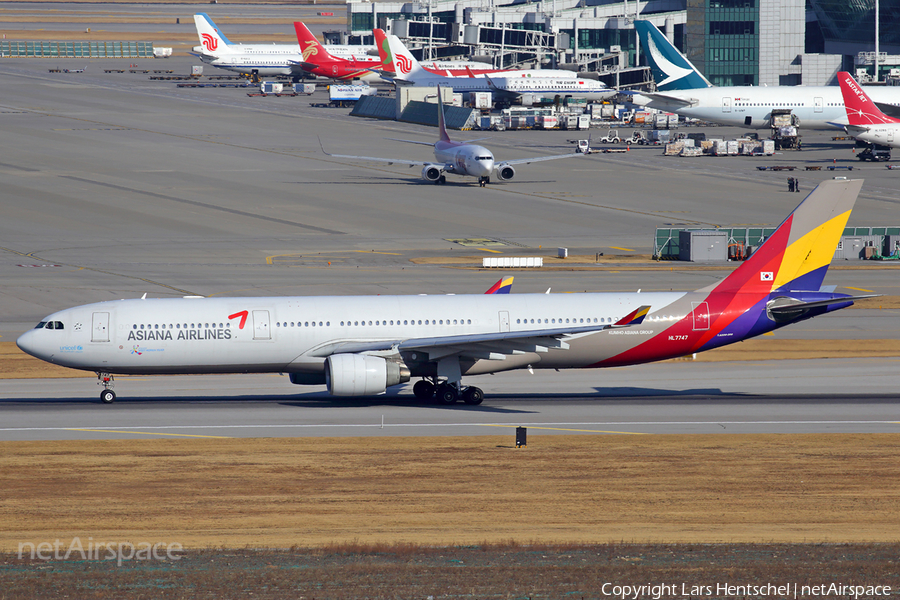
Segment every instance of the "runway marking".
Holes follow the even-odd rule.
[[[614,431],[579,429],[544,427],[538,427],[527,425],[521,425],[522,426],[526,426],[531,429],[560,431],[579,432],[613,434],[636,435],[650,435],[646,433],[636,432]],[[483,424],[484,427],[497,427],[510,428],[519,427],[520,425],[499,425]]]
[[[377,251],[372,250],[372,251],[357,250],[353,252],[361,253],[374,254],[389,255],[398,256],[402,256],[402,254],[400,253]]]
[[[0,428],[0,432],[53,431],[73,431],[123,433],[146,435],[179,435],[187,437],[204,437],[229,439],[226,436],[207,436],[191,434],[173,434],[157,433],[147,430],[169,430],[190,429],[194,430],[225,429],[317,429],[340,428],[392,428],[487,427],[499,427],[510,428],[521,426],[537,429],[561,431],[647,435],[639,432],[608,431],[568,428],[563,426],[585,427],[590,426],[679,426],[766,425],[900,425],[900,421],[882,420],[809,420],[757,421],[637,421],[615,422],[546,422],[486,423],[482,422],[462,423],[383,423],[379,422],[367,423],[300,424],[212,425],[183,425],[137,426],[132,429],[141,429],[145,431],[134,431],[127,425],[105,427],[101,426],[76,428],[70,427],[22,427]]]
[[[225,436],[196,435],[192,434],[181,434],[173,433],[151,432],[129,431],[120,430],[100,429],[62,428],[63,430],[70,431],[92,432],[113,433],[133,434],[140,435],[160,435],[182,437],[200,438],[231,439]]]
[[[487,248],[476,248],[479,250],[492,253],[502,253],[502,251],[489,249]]]
[[[856,287],[846,286],[844,288],[848,289],[865,292],[870,293],[876,293],[872,290],[870,290]]]
[[[611,246],[608,248],[619,250],[632,252],[636,251],[633,249],[624,248],[620,247],[615,247]]]

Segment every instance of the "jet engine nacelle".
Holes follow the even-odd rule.
[[[437,167],[433,166],[425,166],[422,170],[421,174],[423,179],[429,182],[435,183],[441,176],[441,169]]]
[[[362,396],[384,393],[387,387],[406,382],[410,380],[410,371],[403,365],[388,361],[381,357],[355,354],[338,354],[328,357],[326,363],[326,385],[330,394],[334,396]]]
[[[515,175],[515,171],[513,167],[509,165],[505,165],[500,167],[497,171],[498,177],[501,181],[508,181],[513,179]]]

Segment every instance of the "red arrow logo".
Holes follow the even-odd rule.
[[[240,317],[239,329],[243,329],[246,323],[249,314],[247,310],[245,310],[232,314],[227,318],[232,319]]]

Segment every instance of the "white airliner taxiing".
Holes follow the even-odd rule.
[[[300,64],[305,58],[298,44],[242,44],[232,43],[218,28],[206,13],[198,13],[193,16],[201,45],[193,48],[201,61],[215,67],[250,75],[257,75],[262,77],[283,76],[302,77],[305,72]],[[358,58],[370,61],[374,58],[367,53],[375,50],[374,46],[323,46],[334,56],[347,59]]]
[[[287,373],[294,384],[323,385],[335,396],[372,396],[418,376],[413,392],[419,398],[437,397],[440,402],[480,404],[484,396],[480,388],[462,385],[462,377],[519,369],[593,368],[632,365],[683,356],[748,339],[803,320],[852,305],[856,298],[821,285],[863,182],[859,180],[829,180],[820,184],[749,258],[723,280],[693,292],[530,294],[499,293],[503,283],[479,295],[300,297],[269,297],[134,299],[89,304],[53,313],[16,340],[20,349],[47,362],[97,373],[103,388],[100,399],[109,404],[117,397],[111,389],[114,374]]]
[[[839,83],[844,99],[848,122],[846,130],[858,140],[870,143],[893,147],[900,147],[900,119],[885,115],[875,104],[849,72],[838,72]]]
[[[378,157],[335,154],[328,153],[323,147],[323,153],[333,157],[382,162],[391,164],[395,163],[423,167],[421,175],[424,180],[437,184],[445,184],[447,173],[478,178],[479,185],[483,187],[490,182],[491,174],[496,171],[498,179],[505,181],[512,180],[516,174],[514,165],[570,158],[585,157],[583,153],[576,153],[519,159],[496,162],[490,150],[470,142],[455,142],[450,139],[445,127],[443,103],[441,99],[441,86],[437,90],[439,139],[433,143],[409,140],[395,140],[410,143],[433,146],[435,161],[416,161]]]
[[[828,129],[841,128],[848,123],[839,86],[739,86],[713,87],[650,21],[636,20],[634,25],[656,81],[658,91],[653,93],[635,93],[631,98],[635,104],[725,125],[764,129],[771,127],[771,114],[773,109],[790,110],[799,120],[801,126],[807,129]],[[886,105],[900,106],[900,87],[880,86],[865,89],[874,101]]]

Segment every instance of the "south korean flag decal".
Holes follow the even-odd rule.
[[[760,280],[765,282],[774,280],[774,273],[772,272],[760,272]]]

